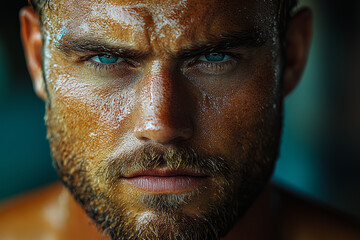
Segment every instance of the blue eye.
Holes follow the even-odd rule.
[[[120,62],[124,60],[123,58],[111,55],[98,55],[91,58],[91,59],[96,62],[106,64],[111,64]]]
[[[209,53],[211,54],[207,54],[200,57],[199,60],[207,62],[220,62],[228,60],[230,57],[230,56],[224,53]]]

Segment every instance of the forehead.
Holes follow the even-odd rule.
[[[259,30],[273,32],[277,21],[277,12],[276,1],[250,0],[230,0],[226,1],[220,0],[151,0],[142,0],[138,1],[130,0],[52,0],[50,7],[46,10],[44,24],[45,28],[58,39],[65,36],[80,37],[86,35],[97,38],[102,38],[109,41],[117,42],[117,41],[130,43],[135,46],[142,45],[147,42],[146,46],[166,44],[170,47],[175,48],[179,45],[196,40],[206,39],[210,36],[218,36],[225,35],[230,32]]]

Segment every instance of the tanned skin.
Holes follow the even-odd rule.
[[[311,208],[303,204],[303,212],[292,215],[300,204],[282,197],[275,208],[272,199],[280,196],[268,184],[276,159],[281,131],[282,101],[296,86],[304,69],[310,45],[312,32],[311,14],[309,9],[302,9],[293,15],[284,36],[280,38],[278,4],[259,1],[154,1],[123,1],[107,0],[102,2],[85,0],[71,1],[54,0],[44,12],[41,25],[38,15],[30,8],[24,8],[20,13],[22,37],[28,66],[37,95],[45,101],[48,136],[55,167],[67,188],[57,184],[12,203],[1,213],[0,238],[26,239],[104,239],[110,236],[118,240],[127,234],[128,238],[171,239],[183,234],[190,239],[233,239],[323,239],[341,235],[356,240],[356,231],[344,224],[332,221],[326,226],[337,226],[334,234],[326,235],[324,230],[311,228],[312,223],[322,219],[323,214],[309,214]],[[190,231],[201,220],[215,224]],[[229,222],[219,220],[224,213],[225,219],[235,219]],[[146,154],[156,156],[147,161]]]

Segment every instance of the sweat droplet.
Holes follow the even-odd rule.
[[[93,137],[97,135],[98,134],[96,134],[92,132],[89,134],[89,137]]]

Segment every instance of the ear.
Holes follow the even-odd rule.
[[[297,12],[291,19],[289,23],[285,38],[285,61],[283,88],[283,96],[285,97],[295,88],[299,81],[301,77],[306,64],[309,51],[311,43],[312,35],[312,14],[310,8],[303,8]]]
[[[21,36],[25,53],[28,69],[33,82],[33,86],[36,93],[42,100],[47,100],[47,95],[44,82],[42,70],[42,61],[41,57],[42,45],[42,39],[40,22],[38,14],[30,7],[26,7],[21,9],[19,17],[20,17],[21,31]]]

